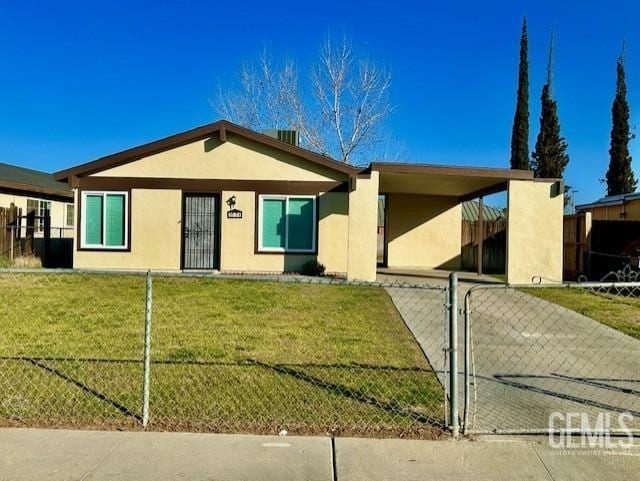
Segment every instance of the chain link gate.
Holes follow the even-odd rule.
[[[621,332],[626,329],[615,322],[615,312],[626,303],[640,308],[640,283],[584,283],[556,285],[489,285],[471,287],[464,297],[464,386],[463,431],[470,434],[493,433],[560,433],[567,430],[583,433],[595,430],[616,434],[640,433],[640,340],[636,331]],[[614,313],[599,322],[575,311],[588,312],[593,296],[611,305]],[[552,301],[562,302],[561,295],[568,293],[577,299],[571,310]]]

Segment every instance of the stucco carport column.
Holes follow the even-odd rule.
[[[347,265],[347,278],[352,280],[375,281],[377,264],[377,218],[379,183],[379,174],[376,170],[369,173],[351,177],[349,196],[349,207]]]
[[[562,182],[555,180],[509,180],[508,185],[507,257],[506,266],[508,282],[516,284],[531,283],[534,278],[539,278],[543,283],[562,282],[563,225],[564,196]]]

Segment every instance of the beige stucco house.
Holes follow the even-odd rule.
[[[373,162],[365,168],[350,166],[223,120],[56,173],[55,179],[68,182],[74,191],[78,229],[74,249],[74,268],[157,270],[218,270],[231,273],[275,273],[299,271],[304,263],[313,258],[325,265],[327,272],[353,279],[374,280],[377,272],[378,196],[386,195],[385,265],[400,268],[458,268],[461,254],[461,202],[506,189],[508,193],[508,235],[507,274],[511,282],[530,282],[535,275],[545,280],[562,280],[562,188],[556,180],[534,180],[529,171]]]

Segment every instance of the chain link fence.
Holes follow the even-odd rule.
[[[637,313],[640,306],[640,283],[585,284],[518,286],[494,285],[472,287],[466,294],[464,308],[466,333],[464,345],[465,361],[461,394],[465,399],[462,412],[464,431],[468,433],[546,433],[569,429],[585,430],[581,420],[586,419],[592,428],[615,433],[628,429],[640,433],[640,320]],[[620,414],[627,416],[620,421]]]
[[[144,331],[144,284],[139,276],[97,276],[81,274],[68,275],[37,273],[32,274],[2,273],[0,277],[0,416],[3,424],[13,426],[90,426],[134,428],[140,422],[142,402],[142,343]]]
[[[6,425],[87,427],[193,431],[393,436],[426,438],[441,437],[445,424],[447,366],[446,353],[447,288],[441,286],[347,282],[336,280],[289,277],[256,279],[154,274],[153,278],[138,274],[58,272],[0,272],[0,423]]]

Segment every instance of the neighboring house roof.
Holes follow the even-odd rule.
[[[640,199],[640,192],[634,192],[636,193],[621,194],[619,195],[607,196],[599,199],[594,202],[587,204],[576,205],[576,211],[587,210],[591,208],[601,207],[608,206],[621,205],[627,202]]]
[[[479,218],[479,202],[475,201],[467,201],[462,203],[462,219],[469,221],[477,221]],[[483,219],[489,221],[504,219],[506,219],[506,217],[503,209],[502,209],[487,205],[483,205]]]
[[[19,192],[28,195],[61,197],[71,199],[73,195],[72,191],[66,183],[55,180],[53,174],[3,163],[0,163],[0,191],[9,191],[13,193]]]
[[[269,136],[248,129],[224,120],[216,122],[199,127],[156,141],[139,146],[61,171],[53,174],[56,180],[63,181],[72,176],[80,176],[89,175],[103,170],[121,165],[186,144],[207,138],[217,134],[222,142],[226,141],[226,136],[228,132],[268,146],[297,156],[311,162],[345,174],[356,174],[362,170],[331,158],[291,144],[286,143]]]

